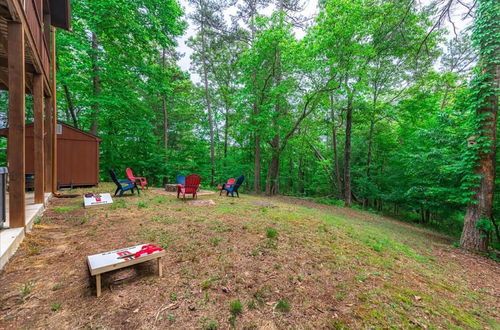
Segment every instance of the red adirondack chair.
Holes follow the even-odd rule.
[[[126,174],[128,178],[131,182],[137,182],[141,187],[143,190],[147,185],[147,181],[145,177],[135,177],[133,174],[132,170],[129,168],[126,169]]]
[[[193,198],[197,198],[197,191],[199,187],[201,180],[200,176],[199,176],[195,174],[189,174],[185,179],[185,184],[180,184],[178,185],[177,194],[177,198],[179,198],[180,194],[182,194],[182,198],[185,199],[185,195],[188,194],[192,194]]]
[[[218,190],[221,190],[220,194],[221,196],[222,190],[223,192],[225,186],[230,186],[234,184],[235,183],[235,179],[234,178],[230,178],[230,180],[229,178],[226,184],[218,184]]]

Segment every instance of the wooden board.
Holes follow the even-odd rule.
[[[92,255],[87,257],[88,264],[91,275],[95,275],[122,268],[147,261],[162,257],[166,255],[166,251],[157,251],[151,254],[142,256],[136,259],[132,257],[130,258],[117,258],[123,255],[130,254],[134,254],[140,250],[145,244],[143,244],[120,249]]]
[[[84,207],[94,206],[98,205],[111,204],[113,203],[113,201],[110,194],[108,193],[105,193],[101,194],[97,194],[92,197],[87,197],[83,196],[84,200]],[[100,196],[100,198],[96,198],[96,196]]]

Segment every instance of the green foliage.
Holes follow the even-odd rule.
[[[235,301],[231,301],[229,307],[230,312],[233,316],[237,316],[243,313],[243,305],[241,301],[239,300],[233,300]]]
[[[478,222],[476,222],[476,228],[484,232],[488,233],[492,231],[493,229],[493,225],[492,221],[488,218],[480,218]]]
[[[275,310],[276,309],[281,312],[286,313],[287,313],[290,311],[291,307],[290,303],[286,300],[278,300],[278,301],[275,306]]]
[[[277,238],[278,234],[278,231],[277,230],[272,228],[268,228],[266,231],[266,234],[267,238],[272,239],[273,239]]]
[[[52,302],[50,306],[51,306],[51,310],[53,311],[57,311],[61,309],[62,305],[60,302]]]

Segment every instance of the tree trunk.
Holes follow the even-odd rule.
[[[261,181],[260,175],[261,171],[261,163],[260,158],[261,160],[260,151],[260,136],[259,132],[255,132],[255,144],[254,165],[254,192],[256,193],[260,193],[261,191],[260,181]]]
[[[304,192],[305,185],[304,180],[305,176],[304,169],[303,155],[300,155],[299,161],[298,164],[298,190],[301,195],[304,195],[305,190]]]
[[[480,63],[485,79],[479,83],[478,99],[481,103],[475,112],[480,124],[477,140],[479,144],[478,155],[479,159],[474,172],[481,177],[479,186],[473,188],[473,201],[468,204],[464,222],[464,226],[460,242],[462,247],[469,250],[486,252],[488,248],[488,233],[478,227],[478,222],[482,219],[492,221],[495,185],[496,135],[498,112],[498,90],[500,83],[500,39],[494,36],[499,34],[500,10],[499,0],[481,0],[476,15],[476,26],[479,31],[475,31],[479,40],[480,52]],[[483,31],[487,28],[495,30],[492,31]]]
[[[164,143],[165,163],[169,162],[168,161],[168,139],[169,141],[168,133],[169,127],[168,114],[168,110],[166,104],[166,97],[164,92],[163,91],[161,100],[162,102],[163,123]],[[165,73],[166,61],[166,51],[164,48],[162,51],[162,68],[163,74]]]
[[[278,147],[273,147],[271,152],[272,152],[271,162],[270,162],[267,175],[266,184],[266,195],[271,196],[277,194],[279,189],[278,180],[279,171],[280,155],[280,151]],[[279,137],[275,135],[275,140],[272,142],[279,142]]]
[[[275,100],[275,106],[273,120],[273,125],[276,133],[271,144],[272,148],[272,155],[270,164],[268,170],[266,182],[266,194],[270,196],[277,194],[279,189],[278,190],[279,163],[281,150],[280,147],[280,140],[278,126],[278,117],[281,116],[281,102],[279,94]],[[275,86],[279,87],[282,79],[281,64],[281,52],[278,44],[276,49],[275,76]],[[283,11],[284,5],[283,0],[279,0],[277,8],[279,11]]]
[[[225,117],[224,136],[224,143],[223,141],[224,147],[224,160],[225,162],[227,157],[228,141],[228,137],[229,119],[229,107],[226,101],[225,110]]]
[[[260,131],[257,126],[255,130],[254,143],[255,143],[254,150],[254,193],[261,193],[261,163],[260,144],[261,142]],[[250,24],[251,34],[251,40],[252,48],[255,41],[256,30],[255,21],[255,15],[257,14],[256,5],[255,3],[252,3]],[[257,99],[257,94],[254,90],[253,115],[255,119],[259,115],[259,111]],[[255,88],[256,78],[256,73],[255,69],[252,73],[253,88]]]
[[[372,148],[374,131],[375,121],[374,119],[371,119],[370,124],[370,128],[368,142],[367,161],[367,166],[366,164],[367,169],[366,170],[366,175],[368,179],[370,176],[370,169],[372,157]]]
[[[162,104],[163,122],[164,142],[165,162],[169,161],[168,160],[168,143],[169,139],[168,134],[169,127],[168,114],[168,110],[166,104],[166,98],[164,94],[162,97]]]
[[[331,95],[330,98],[331,113],[332,127],[332,137],[333,155],[335,174],[336,181],[337,187],[337,192],[338,200],[342,200],[342,187],[339,162],[338,156],[337,141],[337,135],[335,119],[335,115],[333,107],[333,95]]]
[[[205,99],[207,107],[208,117],[209,121],[210,137],[210,148],[211,170],[211,178],[210,185],[213,186],[215,181],[215,158],[214,135],[214,129],[213,116],[211,106],[211,101],[209,93],[208,70],[205,56],[206,52],[205,35],[204,31],[204,27],[202,24],[201,31],[202,42],[203,64],[203,75],[204,85]]]
[[[74,127],[77,128],[78,128],[78,123],[76,113],[74,106],[69,89],[66,84],[62,84],[63,88],[66,98],[68,107],[68,111],[70,115],[73,122]]]
[[[67,112],[71,118],[74,127],[78,129],[78,124],[75,107],[68,87],[66,84],[62,83],[63,88],[65,95],[67,103]],[[59,71],[59,61],[56,61],[56,70]],[[69,117],[68,120],[70,119]]]
[[[345,142],[344,180],[344,186],[345,196],[344,194],[345,202],[345,206],[350,207],[352,203],[351,180],[350,174],[351,152],[351,136],[352,126],[353,96],[351,91],[348,96],[347,108]]]
[[[101,90],[98,61],[98,51],[99,53],[97,35],[92,31],[92,37],[91,41],[92,51],[91,55],[92,65],[93,96],[92,109],[91,133],[97,136],[98,132],[98,123],[99,103],[97,100],[100,94]]]

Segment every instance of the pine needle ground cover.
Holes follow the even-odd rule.
[[[160,195],[149,189],[138,196],[117,197],[113,205],[84,209],[80,199],[52,199],[47,210],[14,257],[0,274],[0,328],[186,328],[222,329],[231,327],[252,329],[295,328],[366,328],[370,327],[484,328],[499,328],[499,289],[497,281],[500,267],[497,262],[452,247],[452,239],[387,218],[359,211],[323,205],[297,199],[243,195],[239,200],[211,195],[199,199],[213,199],[216,205],[196,207],[170,196]],[[103,275],[103,296],[96,298],[86,263],[86,255],[148,242],[167,248],[163,278],[157,278],[155,262],[147,263]],[[98,190],[109,193],[113,186],[104,184]],[[75,190],[75,194],[89,190]]]

